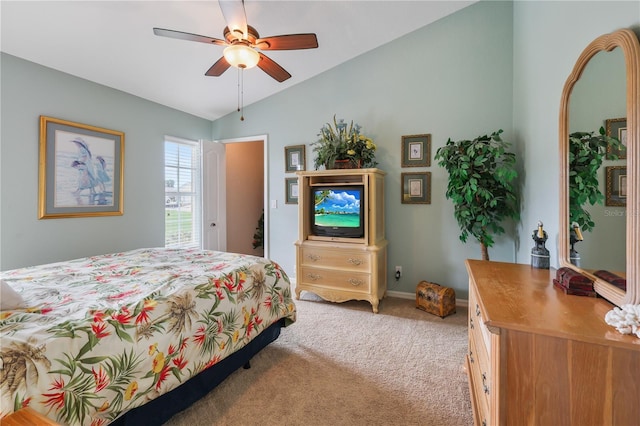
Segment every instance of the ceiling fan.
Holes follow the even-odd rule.
[[[210,76],[220,76],[231,66],[241,69],[246,69],[257,66],[280,83],[286,80],[292,76],[281,66],[258,50],[292,50],[318,48],[317,36],[312,33],[283,35],[261,38],[255,28],[248,25],[244,6],[244,0],[219,0],[219,4],[227,25],[223,31],[224,40],[201,35],[160,28],[153,29],[155,35],[185,40],[225,46],[223,56],[209,68],[205,75]]]

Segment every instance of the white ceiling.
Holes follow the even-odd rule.
[[[0,4],[1,32],[0,45],[3,52],[165,105],[201,117],[214,120],[236,110],[238,97],[237,69],[231,68],[220,77],[208,77],[203,75],[222,54],[223,47],[156,36],[152,32],[153,26],[198,34],[223,39],[222,31],[226,24],[216,0],[180,1],[12,1],[2,0]],[[245,106],[299,83],[350,59],[424,26],[471,4],[476,1],[433,1],[429,0],[395,1],[326,0],[322,1],[246,0],[245,6],[248,24],[256,28],[262,37],[296,33],[317,33],[319,48],[293,51],[268,51],[264,53],[288,71],[293,77],[283,83],[278,83],[258,68],[244,71],[244,102]]]

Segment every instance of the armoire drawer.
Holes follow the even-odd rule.
[[[335,250],[331,248],[305,247],[301,247],[301,254],[302,265],[309,266],[334,268],[358,271],[369,271],[371,260],[370,261],[371,253],[354,250]]]
[[[328,269],[309,267],[303,266],[300,272],[300,278],[303,284],[318,285],[328,288],[353,291],[366,293],[370,292],[370,284],[371,278],[370,274],[364,272],[346,271],[341,271],[333,269]]]

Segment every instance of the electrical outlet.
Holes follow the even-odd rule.
[[[400,266],[396,266],[395,269],[395,279],[398,280],[401,278],[402,274],[402,267]]]

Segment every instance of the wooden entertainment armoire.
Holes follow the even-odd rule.
[[[299,238],[296,244],[296,279],[295,292],[298,300],[303,289],[314,293],[326,300],[334,302],[342,302],[350,300],[366,300],[370,302],[374,313],[378,312],[379,301],[386,295],[387,281],[387,241],[385,237],[384,212],[384,172],[374,168],[366,169],[347,169],[297,172],[298,183]],[[336,187],[359,185],[364,186],[364,236],[360,238],[330,237],[313,235],[311,228],[313,186],[328,184]]]

